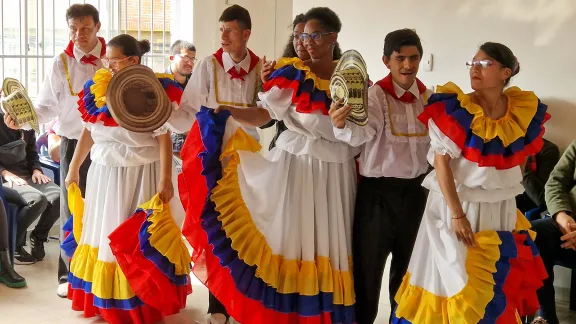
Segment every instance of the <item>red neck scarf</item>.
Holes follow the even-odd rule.
[[[410,91],[406,91],[401,97],[398,97],[394,88],[393,81],[390,74],[383,79],[375,83],[381,87],[383,91],[390,95],[394,98],[400,101],[407,103],[414,103],[417,99]],[[427,90],[426,86],[418,79],[416,79],[418,90],[420,96]]]
[[[100,37],[98,37],[98,39],[101,43],[102,44],[101,48],[100,57],[97,57],[93,55],[89,54],[81,58],[80,61],[81,62],[85,64],[90,64],[96,66],[96,65],[95,61],[104,56],[106,52],[106,43],[104,39]],[[70,41],[64,52],[67,55],[72,58],[75,58],[74,51],[74,45],[73,41]]]
[[[244,77],[254,69],[259,62],[260,58],[253,53],[249,48],[248,51],[248,55],[250,55],[251,60],[248,72],[241,68],[239,73],[234,66],[226,72],[230,75],[230,79],[239,79],[244,81]],[[224,51],[221,47],[217,52],[213,54],[213,55],[221,67],[224,68],[223,59],[223,55]]]

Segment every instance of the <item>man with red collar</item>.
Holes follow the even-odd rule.
[[[224,10],[220,18],[221,48],[215,53],[205,58],[194,68],[192,76],[185,89],[180,104],[180,110],[185,111],[193,115],[200,110],[202,106],[212,109],[216,109],[220,106],[249,107],[255,106],[259,87],[260,73],[260,58],[247,48],[247,43],[250,37],[252,24],[249,12],[244,8],[238,5],[233,5]],[[205,323],[214,324],[222,324],[227,323],[229,317],[224,306],[210,293],[208,313]],[[247,132],[258,139],[258,134],[256,128],[244,127]],[[183,155],[183,165],[187,158]]]
[[[224,10],[220,18],[221,48],[215,53],[205,58],[194,68],[192,76],[185,89],[181,100],[180,109],[194,114],[199,111],[201,106],[214,109],[220,106],[253,107],[256,102],[260,79],[260,59],[246,46],[251,34],[251,20],[249,12],[244,8],[238,5],[234,5]],[[247,132],[258,139],[256,128],[243,127]]]
[[[89,4],[74,4],[67,9],[66,16],[71,40],[64,52],[55,56],[38,94],[36,102],[36,113],[41,124],[48,123],[56,118],[60,121],[54,129],[55,133],[61,137],[60,183],[63,184],[80,134],[83,127],[80,113],[77,106],[78,94],[85,83],[94,77],[95,72],[102,67],[100,58],[104,57],[106,50],[106,43],[104,39],[96,36],[101,26],[98,9]],[[67,290],[68,258],[61,252],[58,271],[59,286],[58,291],[58,296],[66,298]],[[66,186],[61,185],[60,221],[62,226],[70,216]],[[80,169],[80,181],[79,186],[84,194],[86,184],[85,181],[90,163],[90,159],[88,156]],[[13,128],[17,128],[12,121],[7,118],[7,124]],[[63,240],[64,235],[62,230],[59,238]]]
[[[353,251],[356,300],[356,318],[358,324],[373,323],[377,315],[381,283],[387,257],[392,254],[389,287],[391,308],[395,308],[394,298],[407,268],[425,206],[427,194],[421,183],[428,169],[427,156],[430,145],[426,126],[417,119],[428,99],[430,92],[416,77],[423,52],[419,37],[413,30],[403,29],[389,33],[385,39],[383,61],[391,73],[368,90],[368,125],[361,126],[345,121],[351,110],[349,106],[340,107],[334,103],[330,111],[336,138],[355,146],[364,145],[359,161],[360,180],[357,195],[353,228]]]

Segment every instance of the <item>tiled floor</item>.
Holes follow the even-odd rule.
[[[56,279],[58,246],[56,241],[50,241],[47,245],[47,256],[45,260],[34,265],[16,266],[16,270],[27,279],[28,287],[23,289],[10,289],[0,283],[0,324],[40,324],[44,323],[57,324],[88,324],[105,323],[97,318],[85,319],[81,314],[70,309],[70,301],[56,297]],[[208,298],[208,292],[199,282],[193,280],[193,294],[188,297],[188,306],[182,313],[166,318],[164,323],[176,324],[193,323],[200,323],[206,311]],[[379,315],[375,323],[380,324],[386,323],[390,312],[386,280],[384,280],[380,306]],[[576,324],[576,313],[569,312],[566,303],[560,303],[558,312],[561,318],[562,324]],[[386,269],[385,278],[389,275]]]

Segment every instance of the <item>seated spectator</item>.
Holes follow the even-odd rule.
[[[550,174],[560,159],[560,152],[557,146],[544,138],[544,145],[542,149],[539,153],[528,158],[524,170],[523,179],[524,193],[516,197],[517,208],[531,220],[540,219],[540,213],[546,210],[545,195],[544,191],[545,185],[549,178]]]
[[[566,150],[552,172],[545,186],[545,202],[551,217],[533,221],[532,225],[537,234],[535,242],[538,248],[549,277],[544,281],[544,285],[538,292],[538,296],[541,307],[540,315],[550,324],[558,324],[559,322],[556,312],[553,267],[557,264],[576,269],[576,223],[574,217],[576,210],[576,140]]]
[[[43,259],[45,255],[44,243],[47,242],[49,232],[54,223],[59,219],[60,199],[60,188],[43,174],[37,151],[36,140],[34,131],[13,130],[6,126],[3,117],[0,126],[0,173],[3,179],[3,185],[14,190],[6,190],[6,201],[20,205],[24,203],[25,207],[20,210],[18,217],[18,228],[17,232],[15,257],[17,261],[23,264],[29,264]],[[31,248],[31,254],[24,249],[28,227],[39,217],[38,222],[30,236]]]
[[[0,201],[0,282],[11,288],[20,288],[26,286],[26,280],[21,276],[14,270],[10,261],[8,240],[9,234],[7,215],[3,201]],[[0,187],[0,191],[3,189]]]

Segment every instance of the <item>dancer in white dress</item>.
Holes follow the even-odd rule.
[[[465,94],[453,83],[439,87],[419,119],[429,127],[431,146],[428,159],[436,169],[426,177],[423,185],[430,190],[426,207],[407,273],[396,296],[398,305],[394,311],[392,323],[432,324],[521,323],[520,316],[538,311],[536,291],[541,286],[546,273],[533,241],[529,223],[516,209],[515,196],[523,192],[521,167],[528,156],[539,151],[543,144],[544,123],[548,118],[547,109],[532,92],[513,87],[504,90],[513,75],[520,71],[518,61],[509,48],[501,44],[488,42],[482,45],[473,60],[468,63],[473,93]]]
[[[135,212],[140,205],[149,201],[158,193],[161,201],[168,203],[173,196],[172,171],[172,146],[170,134],[166,125],[152,132],[142,133],[133,132],[119,126],[112,117],[104,101],[108,83],[113,75],[127,66],[139,64],[142,55],[150,50],[149,41],[139,41],[128,35],[120,35],[110,40],[103,63],[111,70],[98,70],[93,80],[88,82],[81,93],[80,108],[84,122],[84,127],[65,182],[68,187],[79,182],[79,166],[90,151],[92,164],[89,170],[83,215],[73,214],[74,234],[79,245],[74,250],[70,269],[68,298],[72,300],[72,309],[83,311],[86,317],[101,315],[108,323],[153,323],[159,321],[168,311],[149,304],[149,297],[138,294],[137,288],[150,283],[134,282],[119,264],[111,246],[111,234]],[[180,273],[182,280],[182,294],[186,295],[190,289],[187,273]],[[180,234],[173,238],[174,243],[181,238]],[[82,224],[80,235],[76,224]],[[164,86],[169,97],[172,93]],[[72,198],[72,204],[79,203]],[[174,102],[180,98],[170,98]]]
[[[201,209],[202,213],[188,224],[195,224],[194,236],[188,237],[194,248],[194,271],[225,306],[230,315],[240,322],[253,324],[336,323],[355,323],[354,306],[355,301],[351,268],[351,235],[356,183],[355,157],[359,150],[337,140],[334,135],[328,111],[331,103],[328,86],[336,64],[333,60],[333,51],[341,25],[338,16],[328,8],[313,8],[307,13],[304,33],[300,35],[312,58],[308,67],[298,58],[281,58],[260,95],[259,107],[237,108],[220,106],[216,112],[205,107],[196,115],[197,122],[190,133],[182,153],[184,161],[183,177],[191,193],[202,192],[200,186],[207,187],[207,195],[200,208],[187,204],[187,219],[194,216],[189,211]],[[260,146],[239,124],[255,127],[268,123],[272,119],[283,121],[287,128],[278,138],[276,145],[265,158],[258,153]]]

